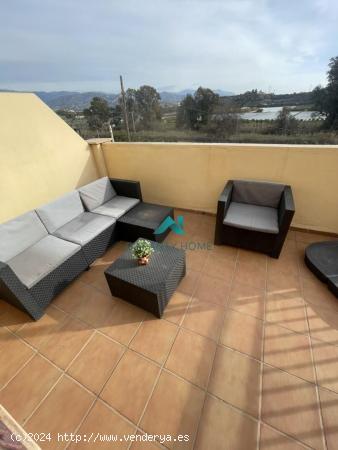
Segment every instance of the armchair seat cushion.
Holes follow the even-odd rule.
[[[78,189],[81,198],[87,210],[91,212],[100,206],[109,201],[116,196],[116,192],[112,185],[112,184],[108,177],[103,177]]]
[[[81,249],[79,245],[60,239],[51,235],[47,235],[40,240],[11,259],[7,263],[11,268],[23,284],[29,289],[33,286]]]
[[[55,231],[53,235],[60,238],[83,246],[92,240],[109,227],[115,224],[116,220],[110,217],[105,216],[88,212],[84,212],[66,224]]]
[[[238,228],[257,231],[265,233],[277,234],[279,233],[278,218],[278,213],[277,209],[271,207],[252,205],[244,203],[231,202],[228,209],[223,222],[225,225]]]
[[[135,198],[120,196],[115,196],[114,198],[95,209],[93,212],[97,214],[100,214],[118,219],[127,212],[140,202],[140,200]]]

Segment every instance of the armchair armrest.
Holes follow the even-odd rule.
[[[216,222],[214,242],[217,245],[221,244],[223,240],[222,235],[223,221],[227,211],[231,202],[232,193],[233,189],[233,181],[229,180],[226,184],[224,188],[219,197],[217,207]]]
[[[136,198],[142,201],[142,195],[140,183],[139,181],[128,180],[120,179],[110,178],[110,180],[118,196],[119,195],[134,198]]]
[[[19,279],[15,273],[8,264],[0,261],[0,297],[4,300],[25,312],[35,319],[41,318],[43,310],[24,284]]]
[[[226,184],[218,199],[217,216],[218,218],[218,213],[220,212],[222,216],[222,222],[231,202],[232,193],[233,187],[233,181],[231,180],[226,183]]]
[[[288,229],[290,225],[295,212],[295,208],[293,196],[292,191],[290,186],[286,186],[282,195],[279,206],[278,211],[278,218],[279,226],[280,230],[284,229]]]

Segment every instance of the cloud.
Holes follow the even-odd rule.
[[[338,6],[335,0],[285,0],[281,3],[270,0],[146,0],[141,3],[135,0],[120,2],[109,0],[61,0],[57,2],[45,0],[13,0],[2,5],[2,26],[0,30],[0,87],[22,89],[118,90],[118,75],[123,73],[127,87],[148,84],[158,87],[167,85],[172,90],[194,87],[200,85],[239,92],[254,88],[279,92],[290,92],[312,88],[317,84],[324,83],[328,60],[336,51],[336,20],[338,16]]]

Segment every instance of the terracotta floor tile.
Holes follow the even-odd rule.
[[[182,321],[187,309],[190,300],[190,296],[177,291],[175,292],[167,305],[163,315],[163,319],[165,319],[169,321],[179,325]]]
[[[248,262],[244,261],[237,264],[234,277],[235,282],[245,284],[262,289],[265,289],[266,281],[266,269],[265,265],[260,262],[259,263],[253,262]]]
[[[44,315],[37,321],[32,320],[26,324],[17,331],[17,334],[31,345],[39,349],[45,343],[49,340],[53,332],[61,327],[67,317],[67,314],[49,305]]]
[[[258,318],[263,319],[264,317],[264,313],[265,295],[262,289],[247,285],[236,282],[233,286],[230,293],[229,300],[229,307],[243,313],[251,315]]]
[[[316,367],[317,379],[318,384],[329,389],[338,393],[338,347],[328,344],[324,342],[312,339],[312,343],[315,366]]]
[[[157,442],[150,442],[145,440],[143,441],[135,441],[130,448],[132,450],[159,450],[157,449],[162,448],[164,447],[160,447],[155,443]],[[137,436],[144,436],[143,440],[144,439],[146,439],[146,435],[145,434],[141,435],[142,434],[137,434]]]
[[[108,263],[104,264],[101,259],[101,261],[98,261],[89,267],[91,268],[80,275],[79,280],[87,284],[91,284],[101,280],[105,278],[104,274],[104,270],[111,264]]]
[[[327,309],[329,312],[337,314],[338,312],[338,305],[337,298],[331,293],[327,287],[327,285],[314,278],[312,279],[307,278],[303,278],[303,294],[305,302],[311,306],[318,307],[322,309]]]
[[[101,278],[90,284],[104,294],[108,296],[111,296],[111,292],[106,280],[106,279],[103,274],[103,276]]]
[[[319,393],[322,411],[324,429],[328,450],[334,450],[337,448],[338,436],[338,429],[337,425],[338,421],[338,395],[332,392],[323,389],[319,389]]]
[[[134,350],[142,354],[160,364],[164,362],[171,348],[178,330],[177,326],[164,320],[155,319],[153,320],[146,320],[144,321],[131,342],[129,347]]]
[[[181,434],[190,436],[190,442],[166,442],[166,446],[173,449],[184,448],[192,448],[192,444],[196,433],[199,420],[203,405],[205,395],[203,391],[193,385],[174,376],[166,372],[162,372],[153,394],[147,407],[141,423],[141,428],[148,433],[155,434],[168,434],[175,436]]]
[[[136,428],[110,409],[102,402],[98,400],[93,407],[79,429],[77,434],[88,437],[87,439],[94,435],[93,440],[85,442],[74,443],[68,448],[77,450],[84,449],[100,450],[123,449],[127,449],[130,444],[131,443],[123,438],[128,435],[134,434]],[[115,442],[103,441],[103,436],[114,436]],[[97,435],[99,437],[95,443],[93,441]]]
[[[196,291],[195,289],[194,297],[200,300],[204,301],[208,301],[219,305],[225,307],[227,304],[230,286],[225,276],[225,280],[224,280],[203,273],[200,277],[198,281]]]
[[[128,243],[124,241],[118,241],[108,250],[106,251],[104,255],[97,260],[96,259],[95,265],[108,265],[112,264],[115,260],[117,258],[127,249],[128,245]]]
[[[313,307],[307,306],[307,313],[309,325],[310,332],[311,336],[317,339],[325,341],[333,345],[338,345],[338,313],[333,313],[330,311],[314,306]]]
[[[84,323],[70,317],[56,330],[52,332],[50,337],[40,348],[40,352],[53,362],[60,368],[65,369],[76,355],[80,352],[81,349],[93,333],[93,330]]]
[[[297,334],[286,329],[276,325],[266,324],[265,329],[265,336],[264,359],[265,362],[309,381],[314,383],[314,373],[310,347],[310,341],[308,336]]]
[[[56,368],[45,359],[38,355],[36,355],[0,393],[0,402],[21,425],[39,404],[39,403],[52,387],[59,377],[61,376],[62,372]]]
[[[148,314],[142,309],[120,299],[114,298],[115,307],[106,318],[104,325],[100,327],[101,331],[121,343],[127,345],[135,334],[142,321]]]
[[[316,394],[315,386],[299,378],[276,369],[264,366],[263,383],[262,420],[279,430],[316,449],[322,449],[323,445],[319,414],[319,407]]]
[[[90,390],[97,394],[99,393],[103,386],[110,376],[113,370],[118,362],[124,351],[124,347],[99,334],[95,334],[74,361],[68,370],[68,373],[74,378]]]
[[[116,305],[116,300],[112,297],[104,294],[100,291],[94,287],[88,286],[89,291],[87,296],[84,297],[77,307],[72,313],[78,318],[91,325],[96,328],[104,325],[108,317],[112,312]]]
[[[214,254],[210,254],[207,259],[205,265],[203,269],[203,273],[210,276],[219,278],[226,283],[229,284],[231,283],[233,278],[235,267],[235,260],[217,256]]]
[[[53,305],[54,305],[69,313],[75,313],[79,309],[81,310],[82,303],[86,302],[86,299],[90,296],[92,292],[92,288],[78,279],[65,288],[53,301]]]
[[[241,263],[246,263],[250,264],[255,265],[263,269],[265,269],[268,258],[265,254],[259,252],[255,252],[250,250],[247,250],[240,248],[238,250],[238,262]]]
[[[187,250],[186,253],[186,265],[188,269],[196,270],[197,271],[201,271],[205,265],[207,258],[208,255],[205,254],[205,251],[199,250]]]
[[[268,294],[266,300],[266,320],[270,322],[282,325],[291,330],[302,333],[308,333],[308,327],[306,317],[306,310],[302,295],[299,291],[283,294]]]
[[[195,298],[194,298],[189,306],[188,310],[182,324],[185,327],[202,335],[217,341],[219,336],[223,320],[224,311],[223,308],[213,303],[201,301]]]
[[[197,282],[199,275],[200,277],[200,272],[191,269],[187,269],[185,277],[184,277],[180,283],[177,288],[177,291],[181,292],[184,294],[191,296],[193,293],[195,289]]]
[[[29,315],[0,299],[0,326],[5,326],[14,332],[16,331],[26,323],[32,320]]]
[[[181,329],[178,334],[167,361],[165,367],[171,371],[191,382],[198,385],[202,388],[206,388],[216,349],[216,343],[213,341],[189,331]]]
[[[251,316],[237,312],[237,311],[228,310],[226,314],[220,339],[222,344],[259,359],[261,358],[262,337],[263,329],[263,322]]]
[[[231,261],[235,261],[237,258],[238,250],[237,248],[224,245],[214,245],[212,246],[211,255],[213,256],[217,256],[217,257],[226,259]]]
[[[254,360],[234,351],[219,346],[217,351],[208,389],[209,392],[253,416],[258,417],[259,411],[260,379],[261,364]]]
[[[318,233],[306,232],[296,231],[296,241],[301,242],[303,242],[309,244],[317,242],[332,240],[333,238],[330,236]]]
[[[297,269],[297,271],[293,272],[278,271],[270,273],[268,271],[267,284],[267,292],[274,294],[292,294],[299,291],[301,287],[299,274]]]
[[[25,430],[29,433],[51,433],[53,439],[49,442],[44,443],[44,449],[64,448],[67,444],[61,440],[57,440],[58,433],[62,434],[74,432],[94,401],[95,397],[74,381],[64,375],[25,425]]]
[[[294,441],[272,429],[266,425],[261,424],[260,441],[260,450],[304,450],[304,446],[301,444]]]
[[[27,345],[18,338],[4,328],[0,328],[0,388],[11,379],[22,366],[34,355],[34,351]]]
[[[132,351],[127,351],[122,358],[113,373],[102,392],[100,396],[104,400],[125,416],[129,418],[132,422],[137,423],[142,413],[158,375],[159,371],[159,367]]]
[[[294,274],[298,274],[298,261],[299,257],[295,241],[291,241],[291,246],[289,242],[289,247],[288,251],[285,251],[281,253],[278,259],[272,258],[267,258],[268,275],[277,275],[281,272]],[[284,245],[283,251],[286,246]]]
[[[257,447],[257,423],[246,416],[241,414],[221,401],[208,396],[204,407],[195,447],[196,450],[203,450],[207,449],[218,450],[255,450]]]

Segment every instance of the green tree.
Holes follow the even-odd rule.
[[[192,94],[187,94],[180,104],[177,111],[176,122],[177,128],[181,128],[198,129],[200,126],[207,125],[209,120],[210,115],[215,107],[219,102],[219,95],[213,92],[211,89],[199,87],[192,97]]]
[[[327,75],[328,83],[325,88],[318,86],[313,90],[312,97],[316,109],[325,115],[324,128],[332,130],[338,130],[338,55],[337,57],[331,58],[329,64],[329,69]]]
[[[151,86],[144,85],[135,91],[135,95],[137,116],[141,126],[144,129],[151,129],[155,122],[161,119],[160,96],[156,89]]]
[[[105,99],[98,97],[93,97],[89,108],[84,109],[83,113],[87,121],[88,126],[91,130],[96,131],[98,137],[100,137],[100,133],[102,133],[103,127],[108,124],[112,120],[113,114],[113,110],[108,104],[108,103]]]
[[[196,103],[194,97],[189,93],[181,102],[177,109],[176,118],[176,128],[185,128],[192,129],[196,128],[198,121],[199,115],[197,110]]]
[[[283,107],[281,111],[279,113],[275,122],[275,133],[277,134],[288,135],[293,134],[297,131],[298,127],[298,122],[296,118],[292,115],[290,109],[286,107]]]
[[[220,105],[215,108],[210,116],[208,126],[207,128],[208,134],[222,138],[226,138],[239,132],[240,124],[240,108],[234,103]]]
[[[194,96],[196,107],[199,113],[199,122],[201,125],[205,125],[208,123],[209,117],[211,113],[219,101],[219,95],[215,93],[210,89],[201,87],[199,87],[195,93]]]

